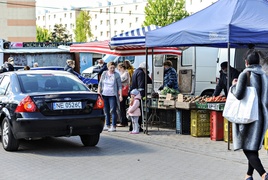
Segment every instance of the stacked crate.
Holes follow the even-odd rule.
[[[171,95],[173,94],[168,94],[166,95],[159,95],[158,104],[158,108],[161,109],[174,109],[175,107],[175,97]]]
[[[225,117],[224,119],[224,141],[227,142],[228,142],[228,121]],[[229,139],[230,137],[229,142],[232,142],[232,123],[230,123],[229,130],[229,135],[230,133]]]
[[[224,136],[223,133],[224,127],[224,123],[222,113],[221,111],[211,111],[210,114],[210,136],[211,140],[218,141],[223,140]]]
[[[190,110],[178,110],[177,108],[176,113],[176,133],[179,134],[188,134],[186,135],[190,134]]]
[[[191,110],[191,135],[195,137],[209,137],[210,135],[210,114],[208,110]]]

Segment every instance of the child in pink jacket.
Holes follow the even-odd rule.
[[[129,133],[132,134],[139,134],[139,126],[138,119],[139,121],[139,116],[141,116],[140,105],[140,101],[141,97],[140,93],[137,89],[133,89],[130,93],[131,97],[129,107],[127,113],[130,117],[132,122],[133,128],[133,130]]]

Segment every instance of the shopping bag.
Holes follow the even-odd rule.
[[[122,86],[122,96],[128,96],[129,86],[125,85],[127,86]]]
[[[255,121],[258,120],[258,111],[259,113],[258,106],[258,98],[255,87],[247,87],[246,89],[245,96],[243,99],[239,100],[229,91],[223,112],[223,117],[224,117],[229,121],[238,124],[247,124]]]

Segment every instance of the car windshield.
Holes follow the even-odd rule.
[[[76,79],[72,76],[71,75],[69,76],[65,74],[51,74],[47,73],[49,74],[22,74],[18,75],[19,82],[23,93],[40,92],[55,91],[53,92],[66,91],[89,91],[89,90],[83,83]]]

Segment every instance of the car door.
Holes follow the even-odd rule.
[[[6,93],[10,83],[10,79],[9,76],[6,76],[0,75],[0,116],[2,113],[2,108],[4,107],[3,100],[5,97],[6,99]]]

